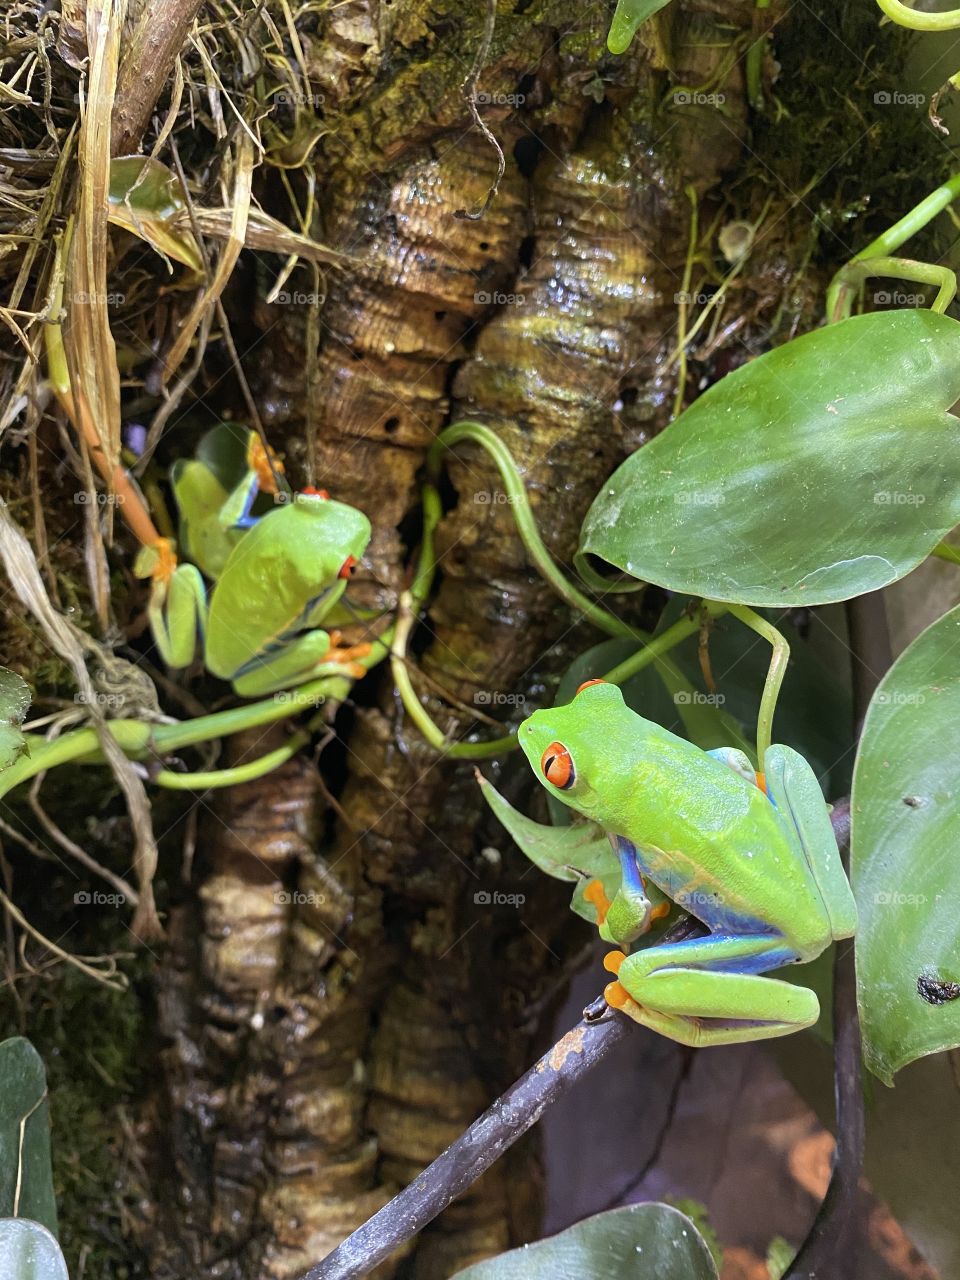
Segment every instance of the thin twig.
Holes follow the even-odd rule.
[[[480,209],[472,212],[464,208],[455,210],[454,217],[474,221],[482,219],[496,195],[506,167],[505,156],[498,141],[479,113],[477,105],[477,89],[479,76],[488,57],[496,23],[496,0],[486,0],[486,16],[483,36],[471,69],[462,87],[474,123],[496,152],[498,160],[497,176],[490,186]]]

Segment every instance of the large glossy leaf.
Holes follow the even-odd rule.
[[[653,1203],[628,1206],[591,1217],[546,1240],[513,1250],[455,1273],[453,1280],[639,1280],[646,1277],[658,1280],[716,1280],[717,1272],[708,1248],[691,1220],[669,1205]]]
[[[867,715],[854,774],[852,801],[852,878],[860,915],[857,948],[858,987],[866,1063],[888,1085],[896,1071],[920,1056],[960,1045],[960,859],[956,856],[960,841],[960,606],[925,630],[894,664],[878,688]]]
[[[8,768],[26,749],[26,740],[20,729],[30,704],[30,689],[19,675],[4,668],[0,668],[0,769]]]
[[[5,1280],[69,1280],[64,1258],[57,1242],[48,1230],[39,1223],[23,1218],[0,1218],[0,1275]]]
[[[960,323],[941,314],[920,310],[860,315],[801,337],[754,360],[710,388],[664,432],[625,461],[596,498],[583,523],[577,565],[585,578],[596,585],[602,565],[685,594],[755,605],[815,604],[849,598],[893,582],[912,570],[960,519],[960,427],[947,410],[960,396]]]
[[[57,1221],[51,1169],[49,1113],[45,1069],[41,1058],[29,1041],[20,1036],[0,1042],[0,1216],[32,1218],[55,1233]],[[9,1274],[0,1267],[0,1277]]]

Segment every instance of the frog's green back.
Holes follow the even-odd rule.
[[[297,495],[296,500],[274,510],[249,530],[230,555],[212,595],[206,637],[206,660],[209,670],[224,678],[233,678],[254,655],[277,646],[317,622],[342,595],[347,581],[337,576],[349,557],[360,559],[370,538],[370,525],[365,515],[355,508],[315,495]]]

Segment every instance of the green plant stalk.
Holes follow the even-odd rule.
[[[847,315],[852,304],[852,296],[849,305],[840,297],[843,287],[842,274],[856,263],[864,260],[892,255],[909,239],[923,228],[938,214],[948,207],[960,194],[960,172],[928,195],[911,210],[857,254],[849,263],[836,274],[827,291],[826,300],[826,313],[828,320],[842,317],[845,308]],[[933,17],[943,15],[924,15]]]
[[[930,554],[935,557],[950,563],[956,564],[960,564],[960,547],[949,544],[945,542],[939,542],[933,549]]]
[[[763,33],[754,40],[748,49],[745,65],[745,73],[748,103],[756,112],[763,112],[764,102],[762,88],[762,73],[763,59],[768,39],[767,34]],[[769,8],[770,0],[755,0],[755,24],[759,19],[759,14]]]
[[[888,257],[855,258],[838,271],[831,285],[833,310],[828,302],[828,322],[835,322],[849,317],[857,291],[866,279],[875,276],[885,276],[938,286],[938,293],[930,309],[943,315],[957,293],[956,275],[949,268],[898,257]]]
[[[729,604],[728,611],[772,645],[772,655],[764,685],[758,717],[756,747],[761,770],[765,755],[772,742],[772,727],[776,706],[790,656],[789,644],[780,631],[747,606]]]
[[[489,427],[473,420],[463,420],[440,432],[427,457],[427,479],[423,489],[424,524],[419,557],[410,590],[401,601],[401,611],[391,653],[392,674],[404,708],[429,744],[451,758],[482,760],[517,748],[517,733],[485,742],[450,743],[417,696],[405,660],[407,638],[418,614],[429,596],[436,568],[434,534],[442,512],[438,486],[444,451],[466,440],[480,445],[496,464],[510,502],[520,537],[538,572],[564,601],[583,614],[599,629],[612,636],[637,641],[639,651],[603,678],[616,684],[654,662],[686,688],[693,689],[666,653],[699,628],[700,620],[682,619],[657,638],[622,621],[588,598],[565,577],[546,548],[536,525],[523,482],[510,452]],[[728,607],[713,603],[706,607],[717,617]]]
[[[960,26],[960,9],[937,12],[918,11],[904,4],[899,0],[877,0],[878,6],[886,16],[899,25],[918,31],[941,32],[955,29]]]

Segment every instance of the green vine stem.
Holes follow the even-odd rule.
[[[960,8],[941,12],[918,11],[896,0],[877,0],[878,6],[886,16],[899,25],[918,31],[941,32],[955,29],[960,26]]]
[[[392,675],[405,710],[431,746],[452,758],[481,759],[517,749],[516,733],[490,741],[451,743],[416,695],[406,662],[406,643],[417,616],[429,596],[436,568],[434,533],[442,513],[438,485],[445,452],[459,443],[472,442],[483,448],[496,465],[510,502],[520,538],[539,573],[564,601],[586,616],[597,628],[614,637],[636,641],[639,651],[602,678],[618,684],[653,662],[688,691],[692,688],[667,653],[701,626],[698,619],[682,618],[657,638],[622,621],[583,594],[559,569],[539,534],[523,481],[510,451],[489,427],[476,421],[462,420],[440,432],[427,457],[427,477],[423,491],[423,533],[416,571],[409,592],[402,597],[391,655]],[[712,602],[706,606],[714,618],[727,610],[728,606]]]
[[[866,258],[859,255],[837,272],[828,293],[827,310],[828,322],[832,323],[848,318],[857,292],[866,279],[877,276],[891,277],[939,287],[938,292],[930,309],[943,315],[957,293],[956,274],[947,267],[891,256]]]
[[[870,259],[889,257],[909,239],[923,228],[938,214],[948,207],[960,194],[960,172],[928,195],[911,210],[863,249],[843,268],[837,273],[827,291],[826,300],[826,312],[828,320],[838,319],[850,313],[855,285],[844,286],[843,276],[854,264]],[[849,303],[844,295],[848,289],[850,294]]]

